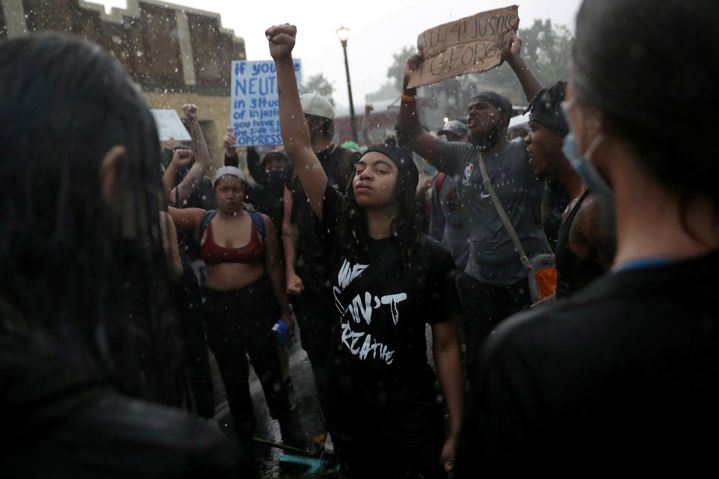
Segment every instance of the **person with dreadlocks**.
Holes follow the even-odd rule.
[[[469,101],[467,126],[470,132],[470,143],[463,143],[443,141],[423,131],[416,105],[416,89],[407,88],[410,72],[419,68],[424,58],[419,54],[408,59],[405,69],[405,86],[400,109],[399,126],[400,142],[407,145],[442,172],[459,177],[458,191],[462,204],[463,221],[470,240],[469,258],[465,270],[458,283],[462,305],[466,311],[464,326],[467,345],[467,371],[470,376],[475,368],[476,349],[502,320],[532,303],[527,274],[514,244],[499,216],[489,191],[484,184],[479,161],[483,158],[492,187],[496,192],[529,258],[537,254],[547,252],[546,241],[538,216],[542,187],[528,166],[526,144],[523,140],[508,142],[506,133],[513,107],[508,99],[494,92],[481,92]],[[503,48],[503,57],[512,67],[524,88],[528,98],[532,97],[542,88],[520,55],[521,41],[514,35],[508,35]]]
[[[291,53],[295,43],[296,27],[282,24],[266,30],[270,52],[277,66],[282,136],[285,148],[302,183],[313,212],[321,223],[317,233],[322,243],[330,274],[335,312],[326,342],[329,406],[323,412],[345,475],[351,478],[378,477],[440,477],[453,467],[455,444],[462,408],[462,377],[458,345],[452,321],[458,312],[458,300],[453,281],[454,262],[446,249],[417,230],[415,195],[418,178],[417,166],[395,146],[377,145],[370,147],[358,160],[355,173],[343,196],[331,186],[312,148],[297,89]],[[446,436],[441,397],[435,389],[435,375],[427,361],[425,324],[431,325],[437,374],[449,415],[449,430]]]
[[[555,253],[556,257],[557,277],[556,297],[567,296],[581,289],[608,270],[614,257],[615,243],[614,211],[611,200],[591,192],[574,169],[562,150],[563,141],[570,131],[561,109],[561,103],[565,98],[566,82],[559,82],[542,90],[531,100],[529,108],[529,133],[525,139],[530,152],[529,164],[536,176],[545,179],[556,188],[562,188],[569,198],[569,204],[562,216]]]

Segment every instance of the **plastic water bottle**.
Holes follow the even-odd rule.
[[[288,323],[282,319],[278,319],[274,325],[273,324],[272,331],[274,332],[276,341],[278,345],[286,351],[289,349],[290,328]]]

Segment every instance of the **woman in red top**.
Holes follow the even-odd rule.
[[[178,227],[195,231],[201,247],[201,256],[208,266],[205,284],[205,314],[209,345],[217,361],[225,388],[235,428],[240,442],[250,443],[255,424],[248,380],[247,352],[261,382],[272,418],[278,419],[285,442],[293,432],[289,428],[289,407],[287,390],[281,378],[280,369],[272,328],[278,317],[292,326],[294,319],[283,287],[284,281],[276,233],[272,222],[266,215],[249,211],[244,206],[246,180],[241,170],[232,166],[219,169],[214,177],[214,188],[218,209],[210,211],[197,208],[178,209],[170,208],[170,214]]]

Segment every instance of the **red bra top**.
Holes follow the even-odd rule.
[[[211,221],[207,224],[205,241],[201,246],[201,258],[208,264],[231,263],[255,263],[264,260],[264,245],[260,239],[256,228],[254,222],[252,222],[250,240],[248,244],[239,248],[228,248],[217,245],[214,240]]]

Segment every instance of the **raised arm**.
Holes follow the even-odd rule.
[[[514,32],[510,32],[505,39],[503,45],[502,57],[511,67],[521,84],[528,101],[531,101],[541,89],[541,85],[529,68],[525,61],[520,55],[521,49],[523,42]]]
[[[201,129],[197,120],[197,107],[193,104],[185,104],[183,107],[184,116],[183,121],[192,139],[191,148],[194,155],[194,162],[190,170],[181,183],[176,186],[171,193],[171,200],[176,202],[176,206],[182,204],[197,187],[202,177],[209,167],[210,159],[209,151]]]
[[[200,224],[206,212],[206,210],[198,208],[189,208],[181,209],[170,206],[168,209],[168,213],[177,228],[193,231],[198,231]]]
[[[400,144],[409,146],[414,151],[435,166],[438,166],[439,156],[438,139],[423,130],[419,120],[419,116],[416,103],[416,88],[408,88],[409,77],[408,76],[410,72],[416,70],[424,60],[420,53],[409,58],[405,65],[403,88],[398,124],[398,139]]]
[[[369,132],[369,118],[371,113],[374,109],[371,104],[366,104],[365,107],[364,114],[362,122],[362,132],[363,140],[366,146],[370,146],[375,144]]]
[[[179,206],[183,200],[179,198],[179,189],[174,184],[178,173],[183,167],[193,162],[194,155],[190,149],[186,149],[184,148],[176,148],[173,152],[172,158],[169,164],[163,174],[162,180],[164,188],[169,196],[170,205]]]
[[[298,233],[297,225],[291,222],[291,218],[293,206],[293,200],[292,195],[289,189],[285,187],[283,193],[283,206],[284,210],[283,221],[283,233],[282,238],[285,256],[285,266],[286,288],[287,293],[293,295],[299,295],[305,289],[301,278],[297,275],[295,267],[296,259],[296,249]]]
[[[327,177],[311,146],[309,131],[300,102],[296,82],[292,53],[295,44],[296,26],[287,24],[270,27],[266,32],[270,51],[276,65],[281,131],[284,147],[304,188],[311,208],[317,217],[322,218],[322,206],[324,194],[327,183]]]
[[[239,167],[239,158],[236,149],[235,145],[237,144],[236,137],[234,136],[232,128],[228,127],[226,132],[223,138],[223,147],[225,151],[224,158],[224,162],[223,162],[225,166],[232,166]]]

